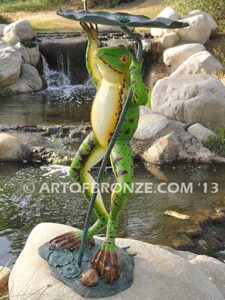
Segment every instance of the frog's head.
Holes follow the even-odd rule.
[[[129,72],[129,68],[133,58],[132,54],[123,46],[121,44],[120,46],[114,47],[110,47],[98,48],[95,53],[95,57],[97,62],[98,68],[100,72],[103,77],[104,78],[112,82],[122,81],[121,80],[126,77]]]

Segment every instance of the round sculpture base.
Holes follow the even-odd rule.
[[[115,295],[128,288],[132,285],[133,281],[134,262],[133,257],[128,254],[125,249],[117,248],[118,252],[122,260],[122,265],[120,277],[111,285],[107,283],[102,277],[96,286],[90,287],[83,286],[80,281],[82,272],[91,267],[91,259],[101,244],[99,240],[95,240],[95,246],[91,249],[86,248],[84,254],[82,262],[80,269],[77,265],[77,261],[79,250],[79,248],[70,251],[61,249],[53,249],[49,247],[49,243],[45,244],[39,248],[39,255],[49,263],[50,269],[53,275],[80,295],[84,297],[100,298]]]

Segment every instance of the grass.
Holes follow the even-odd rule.
[[[35,30],[40,31],[70,31],[81,30],[79,23],[57,16],[55,12],[57,8],[61,7],[64,8],[70,8],[76,10],[82,9],[82,4],[81,0],[66,1],[52,0],[54,1],[48,0],[24,0],[26,1],[18,0],[0,0],[0,10],[4,17],[10,18],[14,21],[20,19],[27,19],[32,25]],[[118,10],[123,12],[127,12],[135,14],[143,14],[147,16],[152,17],[156,16],[166,5],[160,0],[138,0],[133,3],[129,5],[122,5],[116,8],[108,9],[108,10],[113,12]]]
[[[213,152],[219,155],[224,156],[225,156],[225,131],[223,130],[221,130],[217,132],[218,137],[209,137],[205,143],[203,144],[208,148]]]

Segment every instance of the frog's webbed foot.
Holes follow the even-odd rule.
[[[66,249],[71,250],[75,249],[79,247],[81,243],[82,235],[81,231],[71,231],[66,233],[65,233],[56,237],[49,242],[51,248],[62,249]],[[92,239],[87,240],[87,248],[92,248],[95,244],[93,237]]]
[[[116,280],[117,280],[120,275],[121,271],[122,261],[116,249],[117,248],[111,249],[110,250],[110,246],[106,245],[103,244],[96,252],[93,257],[91,263],[94,268],[97,269],[98,273],[105,279],[107,283],[111,284]]]
[[[80,22],[80,24],[83,29],[87,35],[90,39],[96,41],[98,38],[98,29],[97,24],[93,25],[92,23]]]

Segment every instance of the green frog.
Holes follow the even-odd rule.
[[[133,179],[133,165],[132,152],[129,143],[133,136],[138,124],[139,116],[139,106],[146,104],[148,98],[146,88],[141,77],[142,64],[123,46],[98,48],[98,28],[92,24],[82,23],[81,24],[88,38],[88,44],[86,57],[87,67],[90,75],[96,84],[97,92],[91,110],[91,123],[93,131],[88,135],[79,148],[73,160],[70,171],[70,176],[84,187],[85,185],[84,194],[87,200],[90,201],[93,191],[95,180],[90,172],[91,168],[101,161],[106,153],[108,145],[114,132],[129,90],[131,87],[133,93],[133,97],[117,139],[110,156],[110,159],[113,171],[117,183],[112,191],[110,212],[106,209],[100,192],[99,191],[95,202],[94,210],[97,220],[90,228],[88,232],[87,248],[94,245],[94,236],[106,229],[106,237],[101,246],[94,255],[92,259],[91,264],[106,281],[111,284],[120,276],[122,261],[117,251],[115,240],[118,230],[120,212],[126,203],[128,199]],[[56,248],[73,249],[80,246],[82,235],[82,231],[75,230],[59,236],[50,241],[51,246]]]

